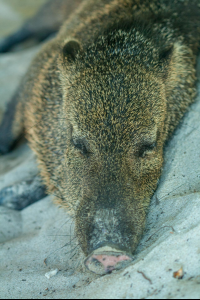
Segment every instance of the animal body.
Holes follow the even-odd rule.
[[[0,127],[0,152],[7,152],[24,128],[31,146],[37,155],[42,176],[49,192],[55,194],[60,205],[67,208],[75,218],[76,234],[80,245],[87,258],[85,264],[90,270],[102,275],[123,267],[131,262],[134,252],[143,233],[150,200],[156,189],[163,165],[163,151],[165,143],[196,96],[196,73],[195,68],[200,38],[200,6],[198,0],[161,0],[157,1],[143,0],[84,0],[78,9],[62,26],[57,36],[46,44],[34,60],[17,93],[9,105]]]

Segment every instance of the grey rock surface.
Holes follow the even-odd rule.
[[[41,299],[45,298],[52,299],[99,299],[136,299],[140,298],[151,299],[200,299],[200,146],[200,84],[199,93],[196,103],[191,106],[187,114],[165,149],[165,163],[160,183],[152,201],[147,221],[146,230],[135,255],[135,259],[131,265],[125,269],[103,277],[98,276],[88,272],[83,265],[84,257],[79,248],[74,232],[74,225],[73,220],[66,211],[55,206],[52,201],[53,196],[49,196],[19,212],[0,205],[0,299],[21,299],[34,298]],[[34,155],[26,145],[22,145],[17,149],[8,155],[0,157],[0,190],[14,186],[38,175],[37,166]],[[7,73],[5,82],[3,75],[6,69],[6,57],[15,62],[13,71],[16,76],[16,84],[29,63],[32,55],[26,54],[30,58],[26,66],[24,60],[24,53],[11,54],[0,57],[0,84],[0,91],[5,88],[4,93],[8,100],[12,93],[10,87],[12,72]],[[173,278],[173,273],[181,269],[183,268],[184,275],[182,279]],[[46,273],[55,269],[59,270],[58,274],[49,279],[45,278]],[[0,98],[2,112],[6,101],[3,94]],[[24,69],[22,73],[17,73],[17,67],[21,64]]]

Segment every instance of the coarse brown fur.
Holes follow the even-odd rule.
[[[12,140],[18,136],[25,124],[28,139],[38,158],[42,175],[50,193],[56,194],[59,204],[68,208],[75,217],[76,225],[76,233],[83,251],[87,255],[102,245],[112,245],[129,253],[133,253],[144,230],[146,215],[151,198],[156,189],[163,163],[163,148],[166,141],[177,125],[196,95],[196,79],[195,66],[200,37],[200,8],[198,0],[173,1],[165,0],[104,0],[98,1],[91,0],[83,2],[78,10],[62,27],[56,38],[46,44],[33,62],[18,94],[20,101],[12,125]]]

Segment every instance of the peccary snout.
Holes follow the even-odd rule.
[[[98,249],[93,252],[85,261],[85,266],[91,271],[97,274],[102,275],[110,273],[112,273],[112,271],[124,268],[131,263],[132,259],[132,257],[124,252],[122,252],[112,247],[106,246]]]
[[[122,217],[119,212],[115,209],[99,209],[95,214],[92,225],[87,233],[88,241],[88,251],[89,255],[85,262],[85,266],[91,271],[95,273],[100,275],[104,275],[110,273],[115,270],[124,269],[132,260],[131,256],[132,244],[132,238],[134,235],[134,233],[131,234],[130,227],[128,231],[127,225],[122,219]]]
[[[113,208],[105,207],[101,209],[95,210],[96,208],[95,204],[91,200],[91,205],[88,206],[79,210],[77,217],[76,230],[81,247],[87,258],[85,261],[85,266],[91,271],[97,274],[102,275],[110,273],[115,270],[123,269],[132,262],[133,258],[132,255],[137,245],[139,237],[138,234],[141,235],[143,231],[138,229],[138,220],[134,220],[131,216],[133,212],[129,211],[127,212],[123,206],[123,201],[116,206],[113,203]],[[141,220],[145,217],[141,215]]]

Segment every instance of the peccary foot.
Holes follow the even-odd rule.
[[[0,205],[16,210],[21,210],[39,200],[40,200],[46,196],[46,191],[45,187],[42,182],[41,177],[37,176],[32,179],[27,181],[23,181],[14,185],[3,188],[0,192]]]

